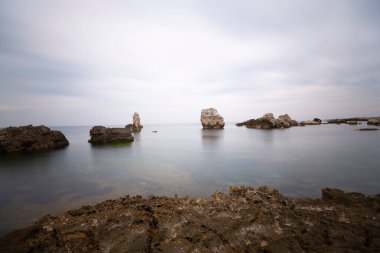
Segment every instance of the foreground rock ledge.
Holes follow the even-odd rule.
[[[138,196],[132,197],[128,196],[103,202],[94,206],[84,206],[79,209],[66,212],[56,217],[46,216],[32,226],[10,233],[0,239],[0,252],[7,252],[380,252],[380,195],[366,197],[359,193],[346,193],[340,190],[327,188],[322,191],[322,199],[296,199],[283,196],[278,191],[263,187],[256,189],[250,187],[232,186],[228,195],[220,192],[213,193],[211,200],[182,198],[154,197],[147,199]]]
[[[62,132],[53,130],[43,125],[39,126],[27,125],[28,126],[12,127],[8,127],[0,130],[0,152],[33,152],[44,151],[62,148],[68,146],[69,142],[66,138]]]

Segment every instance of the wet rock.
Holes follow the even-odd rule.
[[[208,108],[210,109],[202,109],[201,114],[201,119],[200,119],[203,129],[219,129],[224,128],[225,125],[223,117],[220,115],[219,115],[217,110],[213,108]]]
[[[29,126],[12,127],[8,127],[0,130],[0,152],[30,152],[51,150],[65,147],[70,144],[62,132],[53,130],[43,125],[37,126],[27,125]]]
[[[367,125],[373,125],[380,126],[380,119],[378,118],[372,118],[367,121]]]
[[[359,123],[356,121],[347,121],[346,123],[349,125],[356,125]]]
[[[0,238],[0,252],[380,252],[380,214],[378,210],[380,195],[368,196],[358,193],[347,193],[340,190],[327,188],[323,190],[322,199],[299,199],[287,197],[276,190],[265,186],[257,188],[241,186],[231,186],[228,194],[215,192],[210,200],[200,199],[157,197],[143,198],[139,196],[133,197],[127,196],[114,200],[108,200],[93,206],[87,206],[64,213],[56,217],[47,215],[30,227],[13,232]]]
[[[90,135],[91,137],[89,141],[90,143],[95,144],[117,143],[122,142],[132,142],[134,139],[131,129],[127,128],[108,128],[101,126],[94,126],[90,131]]]

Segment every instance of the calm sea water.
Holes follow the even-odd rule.
[[[297,196],[320,197],[321,187],[335,187],[350,191],[358,191],[367,194],[380,193],[380,131],[362,132],[356,129],[365,126],[331,125],[296,127],[288,129],[264,130],[250,129],[227,124],[224,130],[200,130],[200,124],[177,125],[146,125],[141,133],[135,134],[135,142],[125,145],[92,146],[88,143],[90,127],[51,127],[62,131],[70,141],[70,146],[61,150],[30,154],[0,154],[0,234],[29,225],[46,214],[54,214],[86,204],[92,204],[105,199],[138,194],[147,196],[154,195],[209,197],[213,191],[227,191],[230,184],[241,184],[253,186],[268,185],[278,189],[288,195]],[[153,129],[159,132],[152,133]]]

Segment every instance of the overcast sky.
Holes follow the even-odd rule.
[[[0,5],[0,126],[32,124],[63,125],[125,124],[131,122],[133,113],[139,112],[143,123],[164,123],[199,122],[201,108],[215,107],[227,122],[240,121],[260,116],[269,111],[276,115],[288,113],[295,119],[330,118],[350,116],[380,116],[380,1],[338,1],[243,1],[202,0],[196,1],[76,1],[33,1],[1,0]]]

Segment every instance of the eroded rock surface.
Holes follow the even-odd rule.
[[[146,198],[125,196],[116,200],[109,200],[93,206],[87,206],[64,213],[56,217],[46,216],[32,226],[9,234],[0,239],[0,252],[6,252],[282,252],[380,252],[380,194],[367,197],[359,193],[346,193],[337,189],[324,188],[322,199],[297,199],[284,196],[277,191],[266,187],[255,188],[239,186],[232,186],[227,194],[220,192],[215,192],[210,200],[200,199],[157,197]]]
[[[219,115],[217,110],[213,108],[208,108],[210,109],[203,109],[201,112],[201,122],[203,129],[219,129],[224,128],[225,125],[223,117],[220,115]]]
[[[91,137],[89,141],[90,143],[95,144],[117,143],[120,142],[131,142],[134,140],[134,136],[132,134],[132,130],[128,128],[108,128],[101,126],[94,126],[90,131],[90,135]]]
[[[37,126],[27,125],[29,126],[12,127],[8,127],[0,130],[0,152],[30,152],[51,150],[65,147],[70,144],[62,132],[53,130],[43,125]]]
[[[298,122],[297,121],[292,119],[288,114],[281,115],[276,119],[273,115],[272,113],[266,113],[261,117],[256,119],[252,119],[239,123],[235,124],[238,126],[245,126],[248,128],[268,129],[279,128],[288,128],[294,126],[298,126]]]

